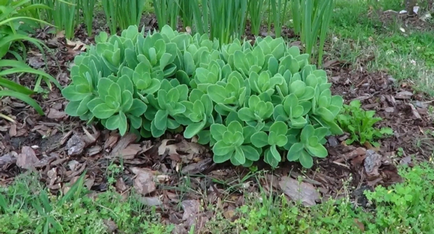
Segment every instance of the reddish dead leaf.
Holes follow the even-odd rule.
[[[17,136],[17,127],[15,123],[13,123],[10,125],[9,132],[10,137],[14,137]]]
[[[130,169],[132,170],[132,171],[136,176],[136,177],[134,181],[134,187],[138,193],[143,195],[147,195],[155,191],[156,190],[156,186],[154,181],[154,177],[152,172],[135,167],[134,167]]]
[[[199,213],[200,209],[200,205],[199,201],[195,200],[185,200],[181,202],[184,212],[182,218],[183,221],[185,221],[184,225],[190,226],[194,225],[197,219],[197,214]]]
[[[296,180],[286,176],[285,176],[283,177],[282,177],[279,183],[281,190],[294,201],[298,202],[300,201],[303,205],[308,206],[312,206],[316,204],[316,201],[320,199],[320,195],[316,190],[314,186],[308,183],[302,182],[301,183]]]
[[[130,133],[129,133],[120,138],[120,139],[117,143],[113,148],[111,153],[109,156],[110,158],[121,157],[122,157],[122,151],[125,149],[132,143],[137,139],[137,135]],[[125,152],[125,153],[129,154],[134,153],[134,145],[133,148],[130,149]],[[131,158],[130,154],[129,156],[128,154],[127,157]],[[139,148],[136,153],[140,150]],[[134,154],[132,158],[134,158]]]
[[[342,163],[342,162],[350,160],[360,155],[365,155],[366,153],[366,149],[361,147],[356,148],[356,149],[342,155],[341,156],[340,158],[335,161],[336,162]]]
[[[354,219],[354,222],[361,231],[364,232],[365,231],[365,227],[364,224],[357,219]]]
[[[182,174],[188,174],[192,175],[193,174],[197,174],[202,172],[209,168],[212,165],[213,161],[211,158],[207,158],[197,163],[193,163],[188,165],[184,167],[181,171]]]
[[[115,186],[118,192],[122,192],[121,193],[126,191],[128,189],[123,179],[122,178],[118,178],[116,182]]]
[[[126,148],[121,150],[119,154],[120,154],[122,158],[128,160],[128,159],[132,159],[142,150],[142,146],[141,148],[140,144],[132,144],[126,147]],[[120,143],[122,141],[121,139]]]
[[[205,147],[199,144],[191,142],[189,142],[184,139],[179,140],[173,139],[166,139],[161,142],[161,144],[158,148],[158,153],[160,156],[167,155],[178,154],[181,158],[184,163],[188,163],[193,160],[194,157],[203,153],[206,149]]]
[[[53,108],[50,108],[49,113],[48,111],[47,117],[50,119],[62,119],[66,117],[66,113],[62,111],[59,111]]]
[[[118,227],[114,221],[110,219],[108,220],[103,220],[104,224],[106,225],[107,229],[106,228],[107,233],[116,233],[118,229]]]
[[[105,142],[104,145],[104,149],[108,151],[106,152],[110,152],[111,150],[118,141],[120,136],[118,133],[112,133]]]
[[[34,168],[34,165],[39,162],[39,160],[36,156],[35,152],[34,151],[31,147],[25,146],[23,146],[21,152],[17,157],[17,160],[16,165],[20,167],[26,169]]]

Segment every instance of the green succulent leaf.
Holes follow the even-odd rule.
[[[221,156],[223,156],[233,152],[235,149],[235,148],[232,144],[228,144],[223,141],[217,141],[215,145],[212,147],[214,155]]]
[[[117,110],[110,108],[110,106],[105,103],[102,103],[98,104],[93,108],[90,110],[95,117],[101,119],[106,119],[110,117],[116,113],[117,111]],[[88,104],[89,105],[91,102]]]
[[[105,123],[105,127],[110,130],[120,129],[119,130],[119,132],[121,136],[125,135],[125,134],[127,130],[127,125],[128,127],[126,115],[122,112],[112,116],[110,118],[109,117]]]
[[[256,147],[258,148],[262,148],[267,145],[268,145],[268,136],[265,132],[261,131],[254,133],[250,138],[251,143]]]
[[[306,151],[302,150],[300,153],[299,161],[301,165],[305,168],[310,169],[313,165],[313,160],[312,156],[308,153]]]
[[[280,121],[275,121],[271,126],[269,131],[268,144],[271,145],[278,145],[276,146],[282,147],[287,144],[287,139],[286,135],[288,130],[288,127],[284,122]]]
[[[287,160],[290,161],[298,161],[300,157],[301,153],[304,149],[304,145],[301,143],[296,143],[292,145],[287,154]]]
[[[255,148],[251,146],[247,145],[243,145],[242,144],[241,149],[243,152],[246,159],[255,162],[253,161],[258,161],[260,157],[260,153],[262,153]]]
[[[159,130],[163,131],[167,129],[168,118],[168,114],[167,111],[159,110],[156,113],[154,120],[152,121],[154,126]]]
[[[216,124],[212,124],[210,128],[210,132],[213,139],[217,141],[221,141],[223,138],[224,133],[227,131],[227,127],[222,124],[214,123]]]
[[[184,137],[188,139],[190,139],[196,135],[205,127],[206,121],[203,121],[201,122],[189,124],[186,128],[184,132]]]
[[[280,162],[280,161],[277,160],[271,151],[269,147],[268,149],[265,150],[264,155],[264,161],[269,164],[272,168],[276,168]]]

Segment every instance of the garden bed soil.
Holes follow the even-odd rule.
[[[255,164],[259,170],[269,171],[257,181],[253,178],[241,181],[252,172],[247,168],[235,167],[228,163],[214,165],[209,148],[184,139],[181,135],[166,135],[158,139],[142,139],[137,142],[134,134],[121,137],[116,133],[104,130],[99,126],[88,126],[77,118],[68,117],[63,110],[67,103],[55,86],[48,94],[36,96],[46,115],[41,117],[31,108],[12,98],[2,98],[0,104],[1,113],[14,119],[14,123],[0,118],[0,185],[9,185],[17,175],[29,170],[36,170],[41,176],[42,180],[53,193],[67,190],[69,182],[74,182],[86,170],[85,185],[95,192],[104,192],[112,186],[120,193],[125,194],[134,187],[139,194],[138,198],[145,204],[159,207],[165,221],[176,224],[178,229],[185,230],[194,223],[199,230],[214,215],[214,211],[205,209],[209,205],[223,210],[226,218],[235,219],[233,210],[244,204],[244,195],[258,193],[260,186],[277,194],[284,193],[290,198],[301,196],[305,206],[320,202],[318,195],[325,199],[345,196],[343,185],[349,183],[354,201],[364,206],[365,202],[361,192],[379,185],[389,185],[402,180],[397,173],[396,165],[401,164],[411,165],[416,162],[429,160],[433,149],[433,123],[429,110],[433,102],[422,94],[413,91],[410,83],[398,83],[385,72],[369,72],[353,68],[343,61],[329,60],[324,62],[332,87],[333,94],[342,95],[346,103],[356,99],[362,100],[362,109],[375,111],[383,119],[378,126],[392,127],[394,135],[379,141],[381,147],[345,145],[345,136],[329,137],[327,145],[329,156],[325,159],[317,160],[312,170],[304,170],[296,163],[283,162],[274,172],[264,163]],[[82,27],[77,33],[77,39],[68,42],[61,34],[53,35],[42,29],[35,35],[46,42],[53,50],[45,64],[41,55],[33,51],[29,54],[28,63],[35,68],[47,66],[49,72],[65,87],[69,82],[68,68],[76,55],[82,51],[82,45],[92,43],[92,37],[87,38]],[[123,156],[122,161],[124,168],[118,175],[110,174],[109,168],[113,161],[119,164],[119,153]],[[304,179],[301,194],[297,194],[291,183],[300,176]],[[26,76],[19,79],[23,85],[34,87],[34,79]],[[151,27],[156,25],[152,19],[144,19]],[[196,219],[186,218],[191,214]],[[114,181],[108,181],[108,177],[113,177]]]

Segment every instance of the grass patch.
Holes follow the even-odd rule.
[[[402,22],[393,15],[385,22],[381,15],[385,9],[402,10],[404,6],[398,1],[381,1],[376,5],[369,2],[360,0],[349,1],[337,0],[335,9],[330,28],[331,32],[330,37],[331,47],[328,52],[328,56],[332,58],[348,61],[356,67],[362,66],[369,71],[386,71],[397,80],[409,80],[413,83],[416,90],[424,92],[430,95],[434,95],[434,83],[431,81],[434,74],[434,42],[431,37],[434,35],[434,30],[428,26],[424,28],[417,29],[416,27],[405,27]]]
[[[303,207],[288,201],[284,196],[272,197],[263,194],[259,197],[251,196],[247,198],[248,203],[237,211],[241,218],[232,224],[237,233],[354,233],[428,233],[432,230],[431,219],[431,212],[434,206],[431,201],[434,194],[432,184],[434,180],[434,167],[432,163],[425,163],[413,168],[401,167],[399,172],[405,179],[404,183],[396,184],[389,188],[379,187],[373,192],[365,192],[373,209],[366,210],[351,203],[349,197],[339,200],[329,200],[319,205],[309,208]]]
[[[173,226],[165,226],[161,224],[159,215],[154,210],[142,204],[132,195],[125,200],[121,195],[113,191],[102,193],[96,195],[89,192],[83,185],[78,182],[64,195],[54,196],[49,193],[39,181],[38,175],[33,174],[23,174],[16,178],[15,182],[10,186],[6,188],[0,188],[0,229],[0,233],[10,234],[19,233],[109,233],[107,223],[113,223],[116,228],[126,233],[171,233]]]

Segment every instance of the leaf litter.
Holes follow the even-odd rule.
[[[288,199],[310,206],[330,197],[338,198],[344,196],[341,191],[344,182],[351,178],[350,184],[355,187],[352,196],[355,202],[365,205],[364,190],[371,190],[379,185],[389,185],[402,181],[397,172],[396,164],[412,165],[416,161],[428,160],[434,146],[433,137],[429,132],[434,129],[428,110],[432,104],[427,97],[413,91],[408,84],[396,85],[392,77],[383,72],[370,73],[363,70],[353,70],[345,61],[325,61],[334,94],[342,95],[347,103],[355,99],[361,100],[363,109],[376,111],[383,120],[378,125],[392,128],[395,135],[379,141],[381,147],[375,148],[368,145],[345,145],[346,136],[329,137],[327,145],[329,157],[317,161],[313,169],[306,172],[297,164],[284,161],[276,171],[266,173],[265,179],[246,178],[251,172],[246,168],[235,167],[227,163],[217,165],[213,164],[210,149],[180,136],[167,134],[160,139],[138,140],[132,133],[121,137],[118,133],[100,129],[95,126],[85,126],[79,119],[66,116],[64,110],[66,103],[59,91],[55,86],[46,99],[36,95],[47,115],[39,116],[34,111],[13,98],[3,98],[0,103],[2,113],[14,121],[0,118],[0,185],[6,185],[12,182],[14,177],[27,170],[37,170],[42,176],[42,180],[52,192],[69,190],[67,183],[73,183],[86,169],[85,185],[95,193],[106,191],[110,186],[114,186],[118,192],[125,195],[132,189],[136,190],[135,198],[145,205],[158,207],[165,221],[175,224],[177,233],[188,233],[192,225],[206,233],[205,224],[215,216],[215,210],[222,211],[226,219],[236,220],[235,209],[244,204],[246,195],[260,198],[259,191],[262,186],[268,193],[285,194]],[[48,28],[38,31],[37,37],[47,43],[55,52],[48,55],[48,63],[43,62],[42,55],[36,52],[29,53],[29,64],[34,67],[44,68],[64,86],[69,82],[69,67],[75,55],[84,51],[85,44],[93,43],[93,37],[86,37],[83,27],[77,31],[76,39],[70,41],[65,39],[62,33],[55,35],[49,34]],[[120,163],[124,166],[113,182],[109,184],[107,171],[111,163]],[[112,231],[118,228],[111,220],[106,220],[106,224]],[[33,87],[35,81],[31,79],[25,79],[23,84]],[[398,148],[403,148],[405,157],[397,157]],[[258,162],[258,168],[268,170],[267,165]],[[283,34],[293,38],[291,30],[284,30]],[[147,25],[156,25],[150,19]],[[415,143],[418,138],[420,147]],[[206,207],[217,207],[211,210]]]

